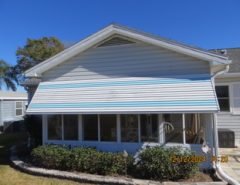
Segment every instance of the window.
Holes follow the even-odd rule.
[[[16,102],[16,108],[15,106],[16,110],[16,116],[22,116],[23,114],[23,102]]]
[[[140,115],[141,131],[141,141],[144,142],[158,142],[158,115],[154,115],[155,114],[151,115]]]
[[[100,133],[101,139],[99,140],[104,141],[116,141],[117,139],[117,128],[116,119],[116,115],[100,115]]]
[[[182,114],[164,114],[163,117],[165,123],[164,127],[165,133],[165,142],[183,143],[183,125]]]
[[[98,115],[83,115],[83,136],[84,140],[91,141],[97,141],[98,139]]]
[[[62,140],[62,118],[61,120],[62,116],[60,115],[51,115],[49,116],[48,117],[48,139],[51,140]]]
[[[202,144],[204,141],[204,125],[205,124],[201,123],[200,115],[198,114],[185,114],[185,127],[186,143],[191,144]]]
[[[121,115],[121,141],[124,142],[138,142],[138,115]]]
[[[216,92],[218,100],[219,105],[220,107],[220,111],[230,111],[229,96],[229,87],[227,86],[216,86]]]
[[[64,123],[64,140],[78,140],[78,115],[63,115]]]

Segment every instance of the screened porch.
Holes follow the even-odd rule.
[[[180,146],[190,148],[196,148],[200,149],[203,143],[211,146],[212,114],[208,114],[202,113],[198,114],[194,113],[188,113],[186,114],[105,114],[71,115],[63,114],[65,115],[49,115],[43,116],[43,144],[62,144],[73,147],[76,146],[90,146],[95,147],[100,150],[109,151],[121,151],[125,150],[131,153],[134,153],[142,147],[147,145],[174,146]]]

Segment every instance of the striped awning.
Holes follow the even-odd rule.
[[[183,112],[215,112],[219,109],[213,85],[210,76],[204,75],[198,75],[200,76],[182,77],[152,78],[139,77],[133,78],[117,78],[107,79],[76,81],[52,82],[41,82],[27,110],[27,114],[52,114],[57,113],[61,114],[70,113],[83,113],[88,114],[101,113],[136,113]]]

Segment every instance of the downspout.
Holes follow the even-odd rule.
[[[214,149],[215,155],[217,158],[216,162],[214,167],[216,171],[216,174],[220,177],[225,181],[232,185],[240,185],[240,183],[236,181],[236,180],[229,176],[222,170],[221,165],[219,158],[219,153],[218,146],[219,148],[218,131],[217,120],[216,113],[214,113],[213,123],[214,135],[213,133],[214,139]],[[226,65],[225,70],[218,72],[211,77],[214,78],[214,87],[215,85],[215,77],[216,77],[229,71],[229,65]]]

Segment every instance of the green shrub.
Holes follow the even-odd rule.
[[[195,162],[182,162],[184,161],[173,162],[172,157],[175,156],[180,157],[178,158],[185,157],[189,157],[194,155],[194,153],[189,150],[183,150],[180,148],[166,148],[166,149],[159,147],[152,147],[150,148],[145,149],[139,153],[137,165],[136,166],[138,173],[141,177],[146,178],[161,180],[176,180],[190,177],[190,176],[196,172],[198,168],[198,164]]]
[[[53,145],[50,145],[46,146],[40,146],[36,148],[35,147],[31,153],[31,156],[33,164],[41,167],[48,168],[63,170],[64,170],[68,169],[67,164],[68,159],[69,161],[70,152],[67,148],[59,146]]]
[[[125,158],[122,153],[99,152],[95,149],[91,148],[80,147],[69,149],[65,147],[53,145],[47,145],[35,148],[31,153],[32,161],[34,165],[46,168],[64,170],[77,171],[96,174],[106,175],[117,174],[124,175],[127,169],[128,174],[136,177],[160,180],[175,180],[189,177],[197,171],[198,164],[191,162],[172,162],[171,156],[186,157],[194,155],[191,151],[187,150],[183,150],[179,148],[171,148],[165,149],[158,147],[148,148],[140,152],[136,165],[132,156]]]
[[[133,157],[129,156],[126,161],[122,153],[118,153],[102,152],[96,150],[92,148],[79,147],[77,148],[69,149],[59,146],[49,145],[41,146],[34,149],[31,154],[33,164],[41,167],[57,169],[63,170],[67,169],[73,171],[77,171],[91,173],[104,175],[111,174],[125,174],[126,165],[131,166],[133,162]]]

